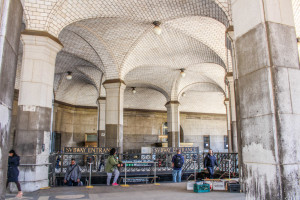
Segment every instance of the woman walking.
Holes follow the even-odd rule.
[[[112,186],[118,186],[117,181],[119,176],[119,172],[117,167],[119,167],[121,166],[121,162],[117,160],[116,155],[116,150],[117,149],[113,148],[110,150],[110,154],[107,161],[105,168],[105,172],[107,172],[107,185],[110,185],[111,177],[113,172],[115,176],[113,181]]]
[[[6,187],[7,189],[9,182],[15,182],[17,186],[18,190],[17,198],[22,198],[23,194],[21,190],[21,188],[20,184],[18,180],[19,172],[18,168],[20,159],[19,157],[14,150],[10,150],[12,151],[9,151],[8,166],[8,171]]]

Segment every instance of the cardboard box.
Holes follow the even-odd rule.
[[[225,191],[226,189],[225,185],[225,181],[221,181],[223,180],[219,181],[214,181],[213,184],[213,190],[218,191]]]
[[[195,181],[188,181],[187,184],[187,189],[188,191],[193,190],[194,190],[194,187]]]

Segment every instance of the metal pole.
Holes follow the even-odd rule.
[[[126,177],[126,171],[127,167],[126,169],[127,164],[125,162],[125,185],[127,185],[126,182],[127,177],[126,179],[127,175]]]
[[[154,162],[154,184],[156,184],[156,162]]]
[[[90,168],[89,179],[89,186],[91,186],[91,169],[92,163],[88,163],[90,164]]]
[[[231,168],[230,170],[231,166],[231,160],[229,158],[229,180],[230,178],[230,174]]]
[[[195,167],[196,161],[193,161],[194,165],[194,177],[196,183],[196,165]]]

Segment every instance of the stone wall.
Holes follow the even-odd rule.
[[[150,147],[154,143],[159,142],[159,135],[162,131],[162,127],[163,123],[167,122],[167,112],[148,111],[128,110],[124,112],[124,151],[131,149],[138,149],[141,147]],[[227,152],[228,150],[224,148],[224,137],[227,133],[226,120],[226,115],[207,114],[187,113],[181,113],[180,116],[181,126],[183,130],[184,134],[184,142],[189,143],[194,143],[194,146],[199,146],[202,151],[204,149],[203,136],[208,134],[210,137],[210,143],[211,147],[214,151]]]
[[[87,108],[70,106],[56,103],[54,111],[54,131],[61,134],[61,148],[68,147],[84,146],[85,138],[85,133],[97,133],[97,108]],[[131,149],[139,149],[142,147],[149,147],[155,143],[160,142],[159,136],[162,132],[162,127],[163,123],[167,122],[167,113],[163,111],[129,110],[128,108],[124,112],[124,151]],[[181,113],[180,116],[181,126],[184,133],[184,142],[189,143],[194,143],[194,146],[199,146],[202,151],[204,149],[203,136],[208,134],[210,137],[210,147],[216,152],[227,152],[227,149],[224,149],[224,138],[227,129],[226,124],[226,115],[191,113]],[[12,123],[10,147],[12,147],[13,143],[14,123]],[[17,113],[17,109],[13,111],[13,122],[16,120]],[[17,104],[17,100],[13,103]]]
[[[61,134],[61,148],[67,147],[71,147],[84,146],[85,142],[85,133],[97,133],[97,108],[86,108],[76,107],[59,104],[55,104],[55,108],[54,112],[55,114],[55,118],[54,131]]]

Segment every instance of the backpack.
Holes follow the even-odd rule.
[[[183,166],[183,162],[182,157],[181,155],[175,155],[174,164],[175,168],[181,168]]]

